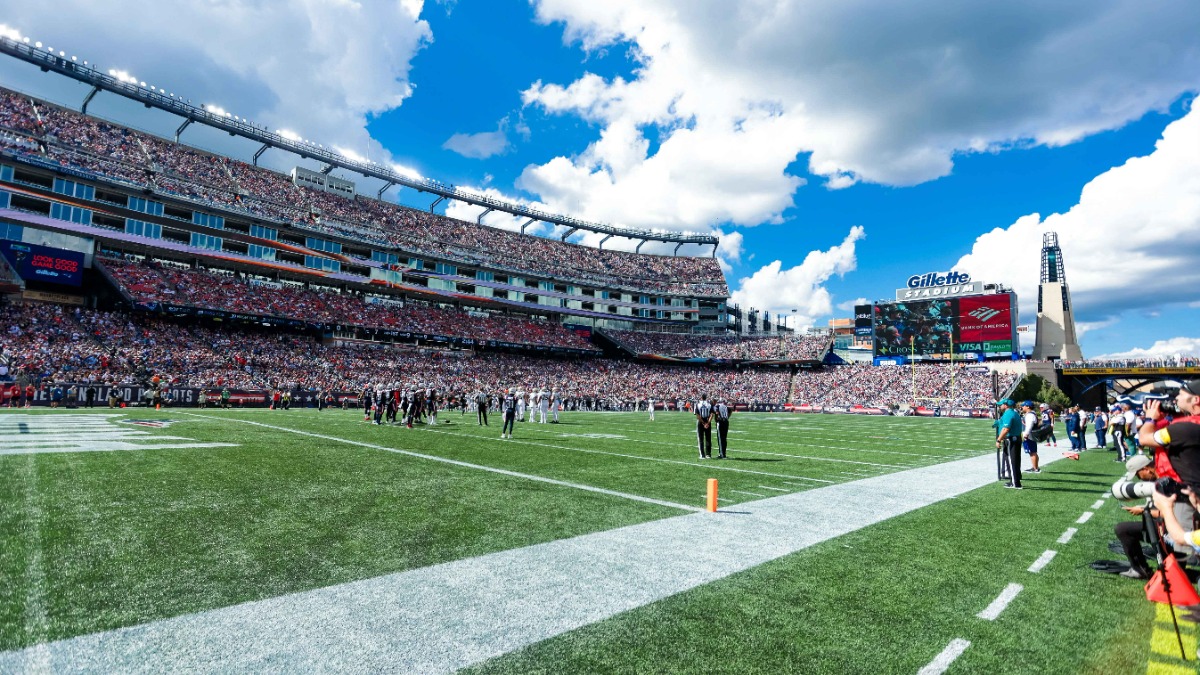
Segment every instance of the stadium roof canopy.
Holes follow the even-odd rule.
[[[92,89],[84,100],[80,110],[85,113],[92,98],[101,91],[107,91],[185,118],[176,133],[176,141],[187,126],[196,122],[263,144],[254,156],[254,163],[267,149],[275,148],[324,163],[324,174],[338,167],[368,177],[380,179],[387,183],[377,196],[396,184],[438,196],[429,211],[447,198],[485,208],[477,220],[481,225],[484,216],[493,211],[499,211],[526,218],[521,232],[536,221],[566,227],[562,241],[581,229],[607,235],[600,243],[600,247],[612,236],[640,240],[637,251],[648,241],[676,243],[675,254],[683,244],[712,245],[714,256],[720,239],[713,235],[630,229],[585,221],[568,216],[548,213],[521,205],[470,192],[435,180],[404,175],[392,168],[376,163],[349,157],[285,131],[271,131],[213,106],[198,106],[118,71],[102,72],[85,61],[81,63],[73,56],[41,48],[41,43],[30,45],[27,38],[20,40],[0,35],[0,52],[35,65],[45,72],[54,72],[90,85]]]

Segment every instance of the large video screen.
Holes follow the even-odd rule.
[[[27,281],[40,281],[73,286],[81,286],[84,263],[84,255],[79,252],[8,240],[1,240],[0,251],[20,277]]]
[[[875,356],[949,354],[953,337],[955,308],[952,300],[928,300],[913,302],[900,302],[875,306]]]
[[[1011,353],[1013,346],[1014,319],[1011,296],[1005,294],[936,300],[929,300],[876,305],[874,315],[875,356],[947,356],[952,353]]]

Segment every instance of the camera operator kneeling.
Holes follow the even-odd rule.
[[[1145,504],[1140,506],[1122,506],[1126,511],[1133,515],[1144,517],[1136,521],[1123,521],[1114,525],[1115,533],[1122,546],[1130,564],[1130,569],[1120,574],[1124,577],[1138,579],[1149,579],[1151,572],[1142,548],[1142,543],[1154,543],[1147,530],[1144,514],[1151,504],[1157,473],[1149,457],[1137,454],[1126,462],[1127,472],[1119,481],[1112,486],[1112,493],[1117,499],[1125,501],[1140,499],[1146,500]],[[1153,519],[1158,517],[1158,511],[1151,510],[1150,514]]]

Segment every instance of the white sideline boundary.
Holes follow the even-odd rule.
[[[237,422],[305,436],[394,453],[455,466],[513,477],[596,493],[693,512],[700,512],[705,510],[696,506],[681,504],[623,492],[508,470],[392,447],[347,439],[336,436],[310,432],[246,420],[233,419]],[[195,417],[214,419],[207,416],[194,413],[180,413]]]
[[[0,653],[0,672],[23,672],[43,658],[54,672],[362,672],[449,673],[725,577],[837,537],[994,483],[996,462],[990,454],[738,505],[733,511],[685,515],[328,587]],[[1021,493],[998,492],[997,499],[1005,499]]]

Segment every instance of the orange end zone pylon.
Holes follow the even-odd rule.
[[[707,511],[712,512],[717,512],[718,490],[718,481],[714,477],[707,480]]]

